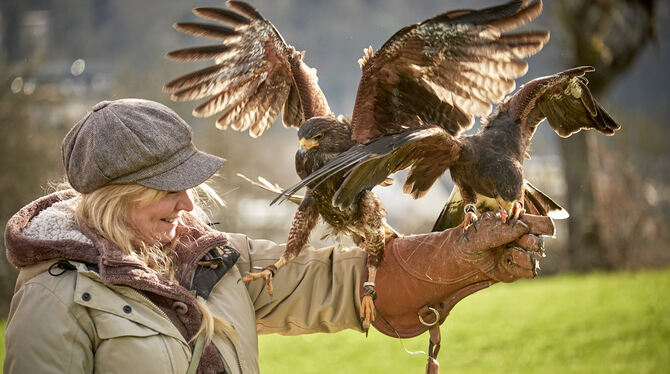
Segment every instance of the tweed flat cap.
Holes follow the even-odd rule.
[[[136,183],[159,190],[172,191],[179,191],[195,187],[208,179],[218,170],[225,160],[219,157],[202,152],[196,149],[192,142],[192,131],[185,121],[169,108],[156,102],[139,99],[123,99],[112,101],[104,101],[97,104],[69,131],[62,143],[62,155],[68,181],[74,189],[82,193],[88,193],[109,184]]]

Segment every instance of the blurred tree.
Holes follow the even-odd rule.
[[[0,57],[8,61],[16,61],[20,58],[19,45],[19,37],[21,17],[25,3],[20,0],[8,0],[0,2],[0,12],[2,16],[2,28],[1,32],[4,55]]]
[[[596,67],[596,72],[589,75],[589,86],[595,97],[601,97],[610,84],[623,74],[635,61],[647,45],[656,39],[656,0],[562,0],[558,5],[560,19],[565,28],[573,53],[570,65],[590,65]],[[572,268],[578,270],[620,267],[619,261],[608,252],[608,240],[602,237],[602,207],[598,205],[598,188],[595,170],[602,165],[597,160],[599,139],[593,134],[580,133],[561,141],[560,148],[567,187],[567,208],[573,218],[568,223],[570,235],[568,249]],[[633,171],[626,164],[611,170],[610,173]],[[624,222],[627,211],[619,211],[618,216]],[[639,178],[629,176],[625,180],[639,182]],[[636,199],[632,197],[621,196],[623,198]],[[637,203],[644,204],[643,198]],[[633,225],[628,221],[622,224]],[[605,151],[601,148],[600,156]]]
[[[0,178],[0,227],[4,228],[9,218],[27,202],[44,193],[48,186],[48,182],[56,179],[61,169],[60,162],[59,145],[66,129],[62,126],[51,126],[45,119],[55,108],[63,102],[63,98],[54,97],[54,91],[45,87],[39,91],[33,91],[24,80],[38,64],[34,63],[22,70],[20,74],[9,74],[4,63],[0,62],[0,124],[0,169],[5,177]],[[8,263],[5,256],[0,256],[0,316],[7,315],[17,273],[13,266]],[[5,253],[4,239],[0,246],[2,253]]]

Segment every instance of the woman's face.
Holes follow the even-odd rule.
[[[161,198],[141,207],[139,204],[132,205],[128,211],[130,223],[140,234],[146,240],[155,240],[164,244],[169,242],[175,237],[178,220],[183,211],[191,211],[194,207],[193,200],[186,190],[177,192],[169,192]],[[142,193],[150,193],[150,191],[146,191]]]

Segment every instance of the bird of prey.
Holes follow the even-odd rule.
[[[478,204],[490,211],[491,201],[500,208],[502,218],[516,218],[524,212],[524,205],[531,213],[566,218],[568,213],[524,179],[522,165],[537,125],[546,118],[550,125],[559,136],[566,137],[583,129],[594,129],[606,135],[613,135],[620,127],[591,95],[585,73],[594,71],[593,67],[577,67],[553,75],[535,79],[525,84],[514,94],[501,103],[479,132],[473,135],[460,136],[437,124],[400,130],[377,127],[377,132],[383,134],[371,139],[367,144],[354,147],[335,158],[318,171],[287,190],[288,195],[304,184],[316,186],[328,180],[332,174],[347,170],[344,181],[334,195],[332,204],[344,208],[350,206],[358,194],[374,186],[391,174],[406,168],[410,168],[402,190],[416,198],[421,197],[448,168],[456,187],[452,196],[435,224],[434,231],[453,227],[453,206],[463,205],[463,219],[461,223],[465,230],[476,221]]]
[[[547,31],[530,31],[505,33],[535,18],[541,12],[542,2],[538,1],[515,1],[482,10],[462,10],[447,12],[398,30],[375,54],[369,47],[359,61],[362,72],[351,120],[333,114],[317,83],[316,72],[303,62],[304,55],[285,42],[273,25],[251,6],[239,1],[227,1],[228,8],[196,8],[194,14],[222,24],[176,23],[175,29],[189,34],[217,39],[221,44],[183,49],[168,53],[168,57],[177,60],[214,60],[216,64],[168,82],[163,89],[175,100],[184,101],[208,98],[193,110],[193,115],[205,117],[220,113],[215,125],[241,131],[248,130],[252,137],[260,136],[273,122],[281,109],[284,126],[299,128],[300,148],[296,154],[296,172],[303,179],[346,150],[386,133],[421,128],[457,134],[473,125],[473,117],[489,114],[493,104],[515,88],[514,80],[527,72],[527,65],[522,59],[540,51],[549,36]],[[294,217],[283,256],[276,264],[246,276],[245,281],[264,278],[271,293],[271,280],[276,271],[300,253],[320,216],[337,231],[350,234],[368,253],[368,279],[364,287],[361,311],[362,326],[366,330],[374,319],[375,271],[383,256],[385,240],[395,232],[384,223],[384,210],[378,198],[368,189],[361,189],[345,208],[332,205],[333,196],[345,179],[346,170],[341,170],[318,186],[307,184],[305,196]],[[374,184],[384,183],[385,177]]]

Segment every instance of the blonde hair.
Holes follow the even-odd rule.
[[[103,236],[117,245],[123,253],[132,256],[145,263],[150,268],[177,284],[173,260],[176,254],[175,249],[178,242],[178,238],[167,244],[162,244],[158,242],[148,243],[129,222],[127,213],[130,207],[134,205],[142,207],[159,200],[166,196],[169,192],[154,189],[136,184],[121,184],[104,186],[90,193],[80,194],[75,214],[78,220],[84,224],[96,230]],[[208,200],[223,204],[222,200],[211,187],[204,184],[194,189],[188,190],[189,196],[194,199],[194,210],[182,214],[179,219],[179,225],[183,227],[202,229],[208,221],[206,213],[199,207],[205,196]],[[228,323],[211,313],[204,299],[196,298],[197,303],[202,315],[202,320],[200,328],[192,340],[204,333],[207,342],[211,341],[214,334],[221,332],[232,337],[237,336],[233,328]]]

